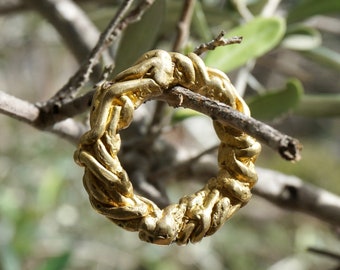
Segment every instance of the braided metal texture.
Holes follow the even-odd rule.
[[[93,101],[90,119],[91,129],[82,136],[77,150],[74,155],[75,161],[81,166],[85,167],[83,182],[93,208],[119,226],[130,231],[139,231],[139,236],[141,240],[160,245],[167,245],[174,242],[180,245],[200,241],[203,237],[211,235],[217,231],[238,209],[246,204],[251,198],[251,189],[257,180],[257,175],[254,169],[254,163],[261,149],[261,145],[251,137],[227,125],[214,121],[214,128],[221,142],[218,152],[218,160],[219,170],[217,176],[208,180],[205,186],[196,193],[182,197],[177,204],[172,204],[161,210],[154,202],[134,193],[133,187],[126,172],[122,167],[117,156],[121,142],[119,131],[128,127],[133,118],[134,110],[144,102],[158,96],[165,90],[177,86],[182,86],[211,99],[222,102],[247,115],[251,113],[243,100],[237,93],[226,75],[221,71],[206,67],[200,57],[192,53],[187,56],[178,53],[168,52],[161,50],[155,50],[146,53],[131,67],[117,75],[114,81],[106,81],[97,88]]]

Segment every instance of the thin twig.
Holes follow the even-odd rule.
[[[29,7],[31,7],[40,13],[58,32],[67,46],[80,64],[83,63],[84,59],[88,56],[100,34],[97,28],[82,9],[75,3],[69,0],[58,1],[52,0],[26,0],[25,4]],[[98,67],[95,72],[99,75],[100,71]]]
[[[154,140],[160,135],[161,135],[163,127],[170,122],[168,117],[165,117],[166,115],[167,106],[166,103],[160,101],[156,101],[156,105],[154,110],[152,119],[149,125],[148,125],[146,134],[148,134],[148,137],[153,139]]]
[[[192,18],[193,13],[196,2],[196,0],[185,0],[183,3],[182,13],[180,19],[177,24],[177,33],[175,41],[172,50],[177,52],[181,51],[181,50],[188,39],[190,35],[190,29]],[[164,121],[164,117],[166,109],[166,103],[158,101],[155,107],[155,110],[153,114],[153,118],[148,128],[147,134],[155,139],[161,132]]]
[[[284,159],[292,161],[298,161],[300,158],[300,151],[303,147],[297,139],[290,137],[267,125],[253,118],[245,116],[245,115],[233,109],[229,106],[223,103],[212,100],[201,95],[179,86],[177,86],[165,92],[162,95],[156,98],[166,101],[170,106],[179,107],[179,106],[189,108],[200,112],[211,117],[213,119],[229,125],[239,130],[244,132],[270,147],[279,153]]]
[[[340,262],[340,254],[336,253],[326,250],[314,247],[309,247],[307,250],[307,251],[320,255],[333,259],[334,259]]]
[[[244,96],[248,83],[249,77],[251,76],[251,72],[255,66],[257,60],[253,59],[251,60],[250,60],[238,71],[236,79],[234,81],[234,85],[237,90],[239,95],[242,96]]]
[[[243,0],[233,0],[232,2],[236,8],[239,13],[245,21],[249,21],[253,19],[254,17],[254,16],[250,11],[247,6],[247,1]]]
[[[213,50],[217,47],[220,46],[224,46],[234,44],[238,44],[242,42],[242,37],[234,37],[227,39],[225,39],[223,38],[225,34],[224,31],[221,31],[219,35],[211,41],[200,45],[196,48],[195,48],[194,52],[195,54],[200,55],[205,52],[209,50]]]
[[[154,172],[152,172],[148,179],[151,183],[157,183],[158,179],[162,179],[162,181],[165,181],[164,178],[169,178],[173,177],[178,178],[178,176],[184,175],[186,176],[185,178],[192,176],[193,172],[193,165],[197,164],[198,160],[202,158],[202,157],[215,151],[218,149],[218,145],[209,148],[201,152],[195,156],[184,161],[185,162],[178,163],[171,165],[171,164],[161,168],[158,170]],[[211,177],[214,175],[213,173]]]
[[[182,13],[180,19],[177,24],[177,34],[173,48],[173,51],[179,52],[181,50],[188,39],[190,35],[190,29],[192,18],[193,13],[196,2],[196,0],[185,0],[183,6]]]
[[[101,54],[122,32],[128,25],[137,21],[138,21],[148,8],[153,4],[154,0],[147,0],[143,1],[126,15],[133,1],[134,0],[126,0],[106,29],[101,35],[97,44],[91,53],[85,64],[71,77],[67,84],[66,84],[49,100],[44,104],[38,104],[42,111],[41,116],[42,120],[39,122],[46,126],[54,124],[52,114],[56,111],[58,111],[62,104],[69,102],[73,99],[79,89],[87,82],[93,67],[98,61]]]
[[[269,2],[268,0],[266,4],[261,11],[261,16],[266,17],[270,17],[274,15],[281,1],[282,0],[270,0]]]
[[[41,106],[42,111],[50,111],[52,106],[58,106],[69,100],[73,98],[76,93],[88,80],[94,66],[98,61],[103,50],[106,49],[110,42],[113,38],[112,37],[117,30],[123,19],[133,2],[133,0],[124,1],[114,17],[108,25],[106,29],[102,32],[97,43],[91,52],[86,61],[78,70],[60,90],[45,104]]]

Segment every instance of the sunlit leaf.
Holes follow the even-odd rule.
[[[314,61],[319,63],[330,68],[340,71],[340,53],[337,52],[332,50],[325,47],[319,46],[321,47],[315,48],[315,49],[303,52],[303,54]]]
[[[301,25],[296,25],[288,28],[286,35],[281,44],[282,47],[295,50],[310,50],[315,48],[319,46],[322,42],[320,33],[315,29]]]
[[[340,94],[321,94],[317,95],[303,95],[301,102],[294,112],[299,115],[310,117],[340,117]]]
[[[331,13],[336,13],[340,11],[340,1],[338,0],[329,0],[325,1],[315,0],[307,0],[303,1],[298,1],[296,6],[291,7],[291,12],[289,12],[287,19],[288,23],[290,23],[300,21],[308,18],[314,15],[317,15]]]
[[[297,106],[301,99],[303,92],[303,87],[301,83],[296,79],[290,79],[286,84],[285,88],[280,90],[274,91],[269,91],[268,93],[260,95],[248,100],[247,101],[253,117],[264,120],[270,120],[280,116],[285,113],[293,109]]]
[[[174,123],[180,122],[188,118],[200,115],[202,114],[198,112],[190,109],[185,108],[181,108],[179,109],[178,109],[173,113],[171,121]]]
[[[241,44],[231,45],[219,47],[212,51],[209,51],[205,59],[205,63],[209,66],[217,68],[226,72],[228,72],[243,65],[250,60],[261,56],[275,47],[281,40],[285,32],[285,23],[283,19],[275,17],[270,18],[256,18],[248,23],[232,30],[227,33],[226,37],[243,36],[243,40]]]

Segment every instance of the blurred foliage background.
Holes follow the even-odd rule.
[[[281,210],[260,198],[256,197],[217,233],[198,244],[181,247],[174,245],[163,247],[142,243],[136,234],[124,231],[97,214],[91,208],[81,182],[83,170],[73,163],[74,146],[53,135],[39,131],[8,117],[0,115],[0,269],[8,270],[27,269],[47,270],[76,269],[237,269],[288,269],[292,270],[323,269],[339,269],[339,261],[307,252],[307,247],[316,247],[340,254],[339,230],[306,215]],[[238,91],[244,95],[256,118],[266,121],[280,130],[300,139],[304,146],[302,161],[295,164],[285,162],[275,153],[265,147],[257,165],[294,175],[340,195],[340,146],[338,138],[340,133],[340,2],[336,0],[321,1],[313,0],[251,0],[245,1],[197,0],[193,18],[190,39],[183,51],[189,51],[199,44],[210,40],[224,29],[228,35],[243,35],[243,44],[220,48],[205,55],[206,63],[228,72]],[[34,11],[24,9],[0,16],[0,90],[33,103],[46,100],[67,81],[77,67],[75,59],[65,47],[54,28]],[[128,66],[142,53],[153,48],[171,49],[183,1],[158,0],[140,22],[128,28],[119,46],[113,46],[112,53],[116,55],[116,72]],[[119,1],[77,1],[100,29],[104,28],[115,12]],[[184,110],[176,110],[172,118],[176,120],[171,128],[176,131],[187,128],[194,117],[186,119]],[[178,199],[180,186],[172,190]],[[203,137],[201,141],[210,141]]]

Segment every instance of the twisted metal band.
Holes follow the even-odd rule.
[[[177,204],[173,204],[161,209],[153,202],[141,196],[134,194],[132,185],[126,172],[122,167],[117,156],[121,142],[119,131],[128,127],[132,120],[134,110],[144,102],[159,95],[165,90],[179,85],[212,99],[222,102],[247,115],[251,113],[243,100],[237,93],[226,75],[218,70],[206,67],[201,59],[197,55],[192,53],[187,56],[177,53],[154,50],[143,55],[135,65],[117,75],[114,81],[107,81],[98,86],[93,101],[90,119],[91,130],[84,134],[74,155],[75,161],[81,166],[85,167],[83,182],[91,203],[95,209],[119,226],[130,231],[139,231],[139,239],[152,243],[163,245],[167,245],[173,242],[180,244],[186,244],[190,241],[197,242],[206,236],[212,235],[241,207],[251,199],[251,189],[257,180],[257,175],[254,169],[254,163],[261,149],[260,144],[251,137],[227,125],[214,121],[214,128],[221,142],[218,152],[219,171],[216,177],[210,179],[203,188],[195,193],[181,198]]]

